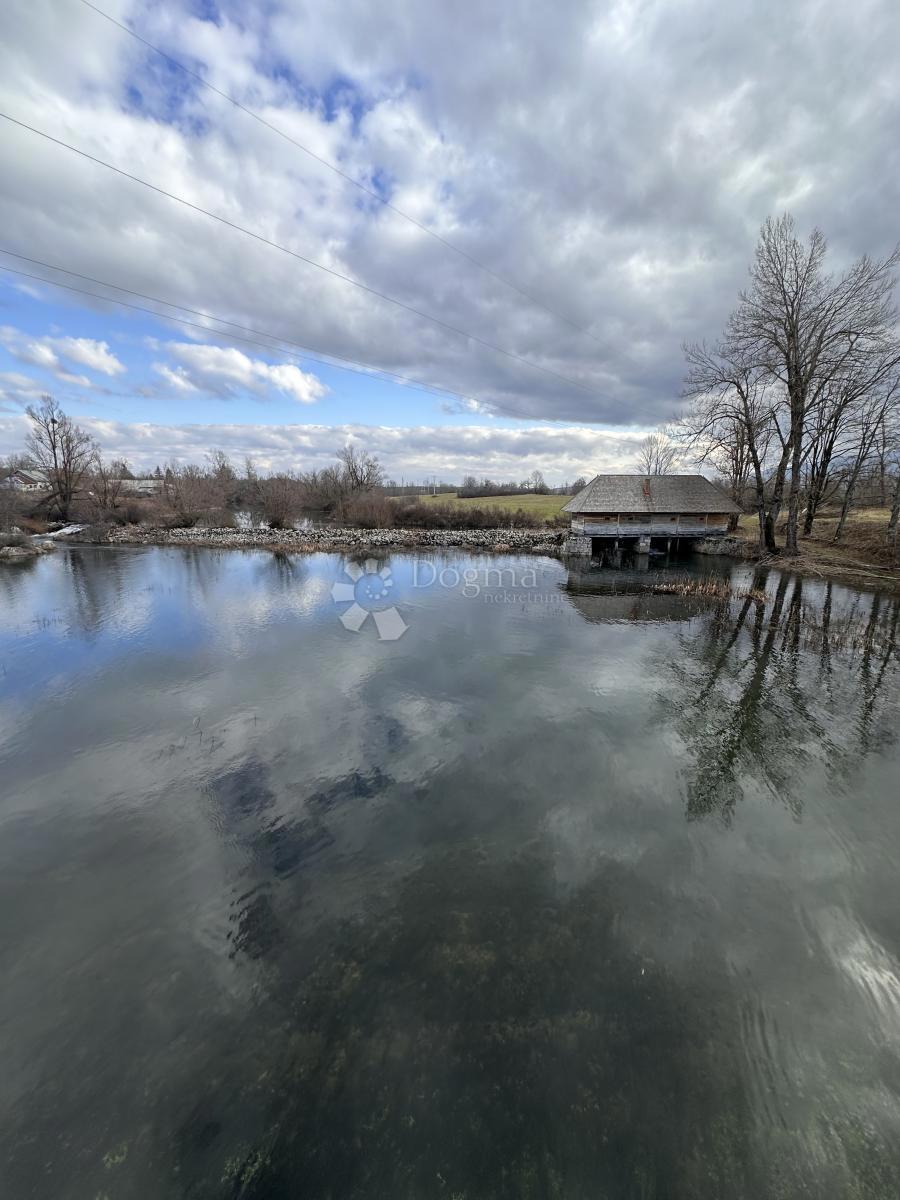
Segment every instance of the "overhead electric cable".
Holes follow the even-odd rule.
[[[376,373],[388,379],[428,391],[478,403],[477,398],[439,385],[426,383],[381,367],[351,359],[333,352],[314,350],[287,337],[240,324],[204,311],[153,296],[12,251],[0,245],[0,253],[57,272],[129,295],[213,321],[219,324],[293,347],[313,361],[370,376]],[[41,279],[42,282],[76,291],[81,291],[51,279]],[[171,320],[181,320],[144,308],[138,310]],[[2,269],[31,278],[40,279],[25,272],[16,272],[6,267]],[[110,303],[123,303],[112,297],[98,297]],[[209,332],[221,334],[222,331],[210,327]],[[95,296],[91,291],[82,294]],[[198,324],[196,328],[208,328]]]
[[[241,329],[272,340],[263,342],[142,306],[131,303],[1,264],[0,269],[5,272],[153,316],[157,318],[258,347],[299,362],[306,360],[369,377],[381,377],[423,391],[478,403],[477,398],[439,386],[418,381],[383,368],[350,360],[329,352],[314,352],[279,335],[253,329],[210,314],[87,276],[0,248],[0,253],[56,271],[184,312],[188,312],[236,329]],[[277,342],[298,347],[303,353],[287,351],[271,342]]]
[[[352,176],[249,108],[227,92],[217,87],[202,75],[156,45],[88,0],[82,0],[83,4],[146,47],[254,120],[292,145],[382,205],[507,287],[513,290],[532,304],[596,341],[601,340],[587,328],[580,325],[531,294],[516,283],[487,265],[465,250],[433,230],[377,192]]]
[[[0,110],[0,118],[100,166],[257,241],[320,270],[371,295],[530,368],[541,372],[592,394],[593,389],[578,381],[499,346],[403,302],[266,237],[143,179],[8,114]]]

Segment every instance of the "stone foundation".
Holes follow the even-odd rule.
[[[590,537],[579,535],[572,533],[567,537],[563,547],[563,552],[568,555],[576,556],[589,557],[592,551],[592,542]]]

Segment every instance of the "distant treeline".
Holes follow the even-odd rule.
[[[489,478],[478,479],[471,475],[464,478],[457,494],[462,498],[472,498],[532,494],[575,494],[586,486],[586,481],[582,476],[571,484],[567,483],[559,487],[551,487],[547,485],[541,472],[536,470],[526,480],[503,482],[495,481]]]
[[[204,463],[168,464],[153,471],[154,486],[148,494],[136,494],[126,483],[134,477],[127,462],[106,460],[92,436],[77,425],[50,396],[26,411],[31,423],[23,454],[0,466],[0,535],[14,536],[17,530],[37,531],[51,521],[76,521],[99,529],[131,523],[165,527],[228,527],[236,524],[237,514],[246,513],[274,529],[289,529],[309,510],[327,514],[337,522],[371,527],[464,528],[521,527],[535,524],[534,513],[473,505],[451,505],[423,498],[433,494],[466,492],[451,483],[419,485],[385,481],[383,468],[377,457],[351,444],[338,451],[336,463],[314,471],[260,473],[250,458],[236,466],[221,449],[209,452]],[[538,471],[521,484],[497,484],[485,478],[479,486],[473,477],[466,481],[487,496],[550,492]],[[16,482],[25,467],[39,473],[42,485],[25,490]]]

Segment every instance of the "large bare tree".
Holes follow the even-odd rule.
[[[373,491],[382,484],[384,476],[383,468],[377,458],[365,451],[357,449],[349,442],[338,454],[347,491],[353,494]]]
[[[689,368],[683,394],[690,402],[681,424],[688,446],[700,463],[708,462],[732,478],[751,480],[754,491],[754,505],[758,520],[758,537],[761,554],[775,551],[774,530],[780,504],[788,456],[779,419],[781,392],[767,385],[766,373],[755,363],[746,359],[735,346],[724,340],[711,349],[702,343],[684,346]],[[767,478],[773,481],[767,493]],[[773,446],[778,455],[772,458]]]
[[[46,499],[48,510],[57,512],[61,519],[68,520],[73,501],[98,458],[98,448],[92,436],[73,422],[51,395],[44,395],[39,406],[28,406],[26,412],[32,424],[26,439],[27,452],[37,468],[47,474],[49,493]]]
[[[819,403],[832,383],[860,364],[876,357],[886,363],[898,360],[895,331],[897,315],[892,296],[895,269],[900,259],[900,248],[880,261],[864,255],[837,277],[825,272],[826,241],[820,230],[814,230],[804,245],[796,235],[793,218],[788,213],[777,219],[768,218],[762,228],[751,271],[751,286],[741,294],[739,307],[731,319],[727,337],[746,361],[757,364],[785,389],[789,417],[785,440],[790,456],[790,476],[785,553],[798,553],[798,527],[804,462],[809,451],[809,439],[805,436],[815,405]]]

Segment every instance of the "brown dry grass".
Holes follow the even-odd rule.
[[[890,512],[883,507],[855,510],[846,524],[841,542],[836,544],[832,541],[838,518],[838,513],[826,511],[816,519],[811,537],[801,538],[799,557],[772,557],[772,562],[800,572],[900,592],[900,565],[893,546],[885,538]],[[738,535],[750,542],[756,541],[758,527],[755,515],[744,515],[739,522]],[[779,541],[784,537],[784,523],[778,526]]]
[[[723,599],[751,599],[761,603],[767,600],[766,591],[757,588],[735,587],[727,580],[716,576],[709,576],[701,579],[689,578],[678,580],[656,580],[649,589],[656,594],[669,594],[689,596],[713,597]]]

